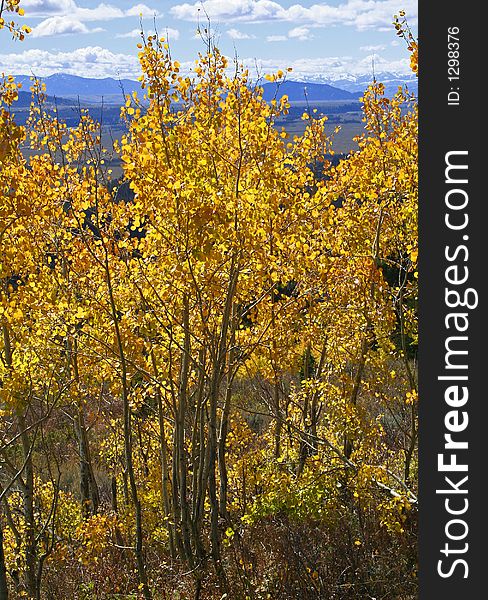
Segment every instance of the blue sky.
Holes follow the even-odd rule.
[[[397,38],[391,24],[393,15],[402,9],[406,11],[411,26],[416,30],[417,18],[417,0],[329,0],[325,2],[305,0],[206,0],[203,6],[210,18],[221,50],[232,57],[237,51],[238,57],[251,66],[257,63],[262,73],[293,67],[292,78],[305,80],[336,79],[369,74],[373,58],[377,71],[408,73],[408,56],[403,42]],[[145,31],[153,30],[155,21],[159,34],[168,34],[173,54],[187,70],[203,45],[196,33],[199,22],[207,23],[200,0],[145,0],[141,3],[124,0],[20,0],[26,16],[20,20],[34,29],[24,42],[10,41],[5,31],[0,49],[0,72],[44,76],[58,71],[92,77],[123,77],[136,78],[138,74],[137,49],[141,13]]]

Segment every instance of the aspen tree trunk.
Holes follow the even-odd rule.
[[[3,541],[3,524],[0,514],[0,600],[8,600],[8,587],[6,573],[6,568]],[[12,357],[11,352],[10,341],[7,327],[3,326],[3,332],[6,364],[11,366]],[[8,502],[6,498],[4,502]]]
[[[406,281],[406,276],[400,288],[397,305],[397,315],[399,320],[402,354],[410,390],[417,390],[417,385],[408,360],[405,327],[404,321],[403,294]],[[410,408],[410,419],[411,419],[408,445],[405,451],[404,474],[404,480],[407,487],[410,487],[411,469],[411,465],[415,451],[418,436],[416,407],[413,401]]]
[[[362,340],[359,361],[353,386],[348,402],[351,406],[356,406],[362,378],[366,361],[367,353],[369,346],[367,334],[365,334]],[[344,441],[344,456],[349,460],[354,449],[353,441],[346,434]]]
[[[188,298],[186,295],[184,299],[183,316],[184,337],[179,382],[177,414],[175,416],[175,446],[174,450],[176,457],[176,466],[178,474],[180,509],[180,529],[185,557],[191,569],[193,569],[194,564],[190,538],[190,529],[188,499],[187,481],[188,469],[185,445],[185,423],[187,408],[188,382],[190,358],[189,303]]]
[[[307,457],[317,454],[317,428],[319,412],[318,405],[318,392],[314,391],[310,400],[306,396],[303,412],[303,416],[305,424],[303,438],[300,445],[300,456],[298,470],[298,474],[302,474],[306,461]],[[318,380],[321,377],[325,362],[327,346],[327,338],[323,343],[320,359],[316,368],[312,370],[311,348],[309,343],[306,351],[304,369],[304,380],[313,377]]]
[[[274,458],[276,459],[280,457],[281,453],[281,442],[282,422],[280,412],[280,395],[279,380],[277,374],[275,373],[274,383],[273,388],[273,408],[275,415],[274,440]]]
[[[171,506],[170,497],[168,492],[169,474],[168,466],[167,445],[164,418],[163,404],[160,390],[158,387],[156,391],[158,412],[159,438],[161,469],[161,486],[163,505],[163,512],[165,520],[165,525],[168,535],[168,541],[170,553],[172,558],[176,558],[173,531],[171,524]],[[151,360],[154,373],[156,378],[160,377],[156,361],[156,358],[153,350],[151,350]]]
[[[172,486],[173,527],[173,534],[178,555],[184,559],[185,557],[185,550],[181,533],[181,508],[179,495],[180,485],[179,476],[178,453],[177,449],[178,443],[178,428],[177,419],[175,418],[173,437],[172,468],[172,483],[171,488]]]
[[[225,397],[219,432],[218,449],[219,481],[220,483],[219,504],[219,511],[221,518],[228,519],[227,505],[228,487],[228,478],[226,462],[226,445],[229,426],[229,419],[231,404],[234,362],[234,355],[235,333],[233,329],[230,340],[230,349],[228,353],[227,378],[227,383],[225,393]]]
[[[299,461],[297,473],[299,475],[302,473],[306,463],[306,459],[309,455],[310,448],[309,443],[309,434],[310,424],[307,424],[309,419],[309,403],[310,405],[308,394],[305,394],[304,405],[302,410],[304,427],[304,431],[301,437],[299,453]],[[310,367],[311,367],[311,349],[309,343],[306,348],[303,360],[303,380],[309,379],[312,375]]]
[[[364,310],[366,325],[366,329],[361,341],[360,356],[351,394],[348,403],[356,407],[364,369],[366,363],[367,355],[370,344],[370,336],[372,329],[372,324],[367,312],[366,297]],[[381,208],[377,224],[372,255],[373,264],[372,269],[378,269],[380,252],[380,239],[381,229],[383,222],[383,208]],[[344,455],[348,460],[351,456],[353,451],[353,442],[346,436],[344,442]],[[375,283],[372,273],[369,295],[370,300],[374,300]]]
[[[80,489],[82,505],[82,512],[85,517],[98,512],[100,500],[98,486],[94,474],[87,429],[85,423],[83,404],[80,402],[77,407],[76,424],[76,434],[78,439],[78,443],[80,464]],[[80,379],[78,366],[77,342],[75,338],[68,346],[68,355],[72,364],[75,381],[79,382]]]
[[[191,530],[196,557],[200,565],[199,569],[200,571],[205,557],[205,550],[202,539],[202,511],[199,510],[200,505],[200,501],[204,494],[205,490],[205,486],[203,485],[205,464],[205,432],[204,409],[205,379],[205,360],[206,356],[205,349],[201,348],[198,357],[200,370],[198,378],[196,398],[193,408],[193,426],[191,440],[191,460],[193,473],[191,484],[192,496],[191,515],[190,519],[191,525]],[[200,573],[198,573],[197,577],[200,577]]]
[[[21,439],[25,468],[24,470],[25,474],[22,485],[23,507],[25,523],[24,535],[25,551],[25,586],[29,599],[34,599],[37,595],[37,581],[36,574],[37,548],[35,532],[34,499],[34,476],[31,447],[29,436],[25,431],[26,427],[25,420],[22,414],[19,414],[18,422],[21,433]]]
[[[15,556],[15,561],[10,570],[10,575],[14,585],[15,592],[20,592],[20,585],[19,574],[21,571],[21,565],[22,559],[21,559],[23,544],[22,536],[12,517],[11,510],[7,498],[3,498],[3,503],[4,513],[7,524],[11,532],[15,539],[15,546],[14,550]]]
[[[320,410],[318,406],[319,393],[316,389],[312,394],[310,420],[311,418],[310,431],[311,436],[310,443],[311,447],[310,450],[313,455],[318,454],[317,432],[317,428]],[[323,342],[319,363],[315,371],[314,376],[316,379],[320,379],[325,365],[327,353],[327,345],[328,341],[326,337]]]
[[[5,557],[4,553],[3,540],[3,525],[0,517],[0,600],[8,600],[8,589],[6,573]]]
[[[218,391],[214,388],[216,381],[213,386],[213,392],[210,398],[210,410],[208,426],[208,487],[211,515],[211,538],[212,556],[217,574],[222,584],[225,580],[221,560],[219,526],[219,508],[217,496],[216,473],[217,449],[217,413]]]
[[[32,457],[32,450],[29,436],[26,430],[26,425],[24,416],[21,408],[17,412],[17,420],[20,436],[23,454],[24,470],[25,476],[19,478],[23,501],[23,511],[25,522],[24,533],[23,531],[25,550],[25,586],[29,599],[35,599],[37,586],[36,573],[37,547],[35,533],[34,498],[34,475]],[[4,324],[2,328],[3,332],[5,357],[5,362],[8,369],[12,369],[13,363],[13,352],[8,327]]]
[[[84,419],[83,407],[79,405],[77,419],[77,430],[80,460],[80,486],[82,501],[82,508],[83,514],[87,517],[91,514],[97,514],[99,506],[99,493],[97,484],[94,476],[90,449],[88,439],[87,431]]]
[[[133,461],[133,450],[131,416],[129,401],[127,374],[127,367],[120,329],[118,321],[118,313],[116,308],[110,271],[108,263],[108,254],[105,248],[105,271],[111,311],[120,363],[121,373],[124,434],[124,449],[126,468],[130,493],[135,512],[135,533],[136,537],[135,542],[134,552],[136,559],[138,576],[142,591],[145,600],[152,600],[152,596],[148,584],[143,552],[142,512],[136,482]]]
[[[236,264],[237,260],[234,254],[230,268],[228,289],[223,313],[220,334],[211,379],[209,395],[208,448],[208,488],[211,511],[211,536],[212,556],[219,581],[224,592],[226,591],[227,585],[225,574],[221,560],[219,524],[219,504],[217,496],[216,468],[217,464],[217,409],[222,378],[224,373],[228,343],[228,335],[231,319],[231,313],[239,274],[239,270]]]
[[[193,480],[192,484],[193,494],[192,519],[193,534],[197,555],[200,562],[203,563],[205,556],[205,551],[201,536],[203,521],[203,513],[206,491],[206,476],[207,452],[205,428],[205,417],[206,403],[204,399],[204,357],[202,352],[202,367],[199,384],[199,396],[197,400],[194,429],[196,443],[193,447]]]
[[[218,444],[218,455],[219,477],[220,490],[219,491],[219,513],[221,518],[228,519],[227,506],[228,478],[226,463],[226,445],[228,430],[230,408],[231,392],[231,384],[230,381],[226,389],[226,393],[220,426]]]
[[[282,422],[280,412],[280,400],[279,377],[279,368],[276,361],[277,357],[277,345],[275,337],[273,335],[272,344],[272,348],[273,356],[272,354],[271,362],[274,374],[273,391],[273,409],[275,421],[274,428],[274,458],[277,459],[281,456],[281,444]],[[274,304],[272,304],[271,311],[271,320],[274,333],[276,317]]]
[[[272,403],[275,421],[274,426],[274,458],[278,459],[281,454],[282,421],[280,411],[279,366],[277,363],[277,358],[278,350],[275,332],[276,330],[276,309],[273,301],[273,297],[275,293],[275,287],[272,285],[271,294],[271,324],[273,333],[272,342],[272,350],[271,363],[274,375]],[[270,237],[270,253],[274,256],[274,237],[272,233]],[[270,218],[270,226],[271,232],[273,232],[273,222]]]
[[[112,475],[111,480],[111,504],[113,512],[116,514],[118,513],[118,508],[117,487],[117,480],[115,475]]]

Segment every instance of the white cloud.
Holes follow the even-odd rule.
[[[179,39],[180,35],[179,30],[172,28],[166,28],[158,32],[159,37],[163,36],[170,41],[174,41]],[[116,35],[117,38],[135,38],[140,39],[142,33],[140,28],[136,28],[126,33]],[[144,33],[146,37],[151,35],[151,36],[156,34],[153,30],[145,30]]]
[[[310,30],[306,27],[301,26],[290,30],[288,33],[288,37],[291,39],[297,39],[301,41],[304,41],[309,40],[313,38],[313,36],[310,32]]]
[[[77,6],[73,0],[23,0],[22,6],[26,9],[26,13],[30,16],[47,16],[57,14],[67,14]]]
[[[166,38],[169,42],[178,40],[180,38],[180,34],[179,30],[172,28],[168,27],[163,30],[162,29],[160,35],[161,35]]]
[[[145,17],[162,16],[157,10],[150,8],[144,4],[138,4],[127,10],[123,10],[111,4],[101,3],[92,8],[88,8],[80,6],[73,0],[24,0],[23,5],[28,16],[33,17],[41,17],[64,16],[69,18],[76,19],[81,22],[96,21],[104,21],[118,18],[138,16],[141,14]]]
[[[346,25],[353,26],[360,30],[374,28],[387,27],[391,29],[393,15],[399,11],[398,0],[346,0],[337,5],[324,3],[316,4],[307,7],[300,4],[294,4],[287,8],[273,0],[205,0],[203,4],[205,11],[210,18],[222,22],[254,22],[277,21],[298,23],[318,27],[336,25]],[[173,6],[170,11],[173,16],[179,19],[194,21],[202,19],[205,15],[202,8],[202,1],[190,3],[185,3]],[[418,4],[417,0],[403,0],[401,8],[406,11],[410,24],[415,25],[417,20]]]
[[[287,35],[271,35],[266,37],[266,42],[281,42],[290,40],[295,40],[304,41],[312,39],[314,36],[307,27],[301,26],[289,30]]]
[[[140,28],[136,28],[126,33],[116,35],[117,38],[139,38],[140,40],[142,32]],[[145,35],[152,35],[155,33],[151,30],[147,30],[149,31],[145,31]]]
[[[238,40],[255,39],[255,35],[248,34],[234,28],[232,28],[227,31],[227,35],[233,39]]]
[[[66,17],[54,16],[46,19],[33,28],[31,35],[34,38],[65,35],[95,33],[105,31],[100,28],[89,29],[85,24],[78,20]]]
[[[141,15],[144,17],[151,17],[155,15],[163,16],[161,12],[160,14],[157,10],[150,8],[144,4],[138,4],[124,12],[126,16],[137,16]]]
[[[387,47],[384,45],[370,45],[366,46],[361,46],[360,49],[361,51],[366,52],[372,52],[381,51],[385,49]]]
[[[107,48],[89,46],[69,52],[55,52],[37,49],[26,50],[20,53],[0,54],[0,71],[6,71],[17,74],[34,74],[41,77],[60,72],[76,75],[95,78],[108,77],[119,77],[136,78],[140,72],[139,62],[136,56],[110,52]]]
[[[170,11],[173,16],[180,19],[193,21],[197,21],[205,17],[205,12],[212,19],[217,19],[223,21],[247,21],[266,20],[272,18],[278,12],[283,10],[280,4],[271,0],[207,0],[203,2],[198,1],[191,4],[189,3],[180,4],[172,7]]]
[[[262,76],[267,73],[274,73],[280,69],[293,68],[288,77],[290,80],[328,83],[345,79],[352,81],[359,77],[372,76],[372,56],[367,56],[362,59],[358,59],[350,56],[340,57],[321,57],[303,58],[286,61],[282,59],[265,59],[257,61],[257,72],[256,68],[256,61],[250,58],[243,61],[249,68],[253,77]],[[412,77],[408,57],[400,60],[389,60],[374,54],[375,73],[388,72],[404,76],[408,79]]]
[[[58,52],[36,49],[26,50],[20,53],[0,54],[0,72],[4,71],[16,74],[34,74],[41,77],[60,72],[93,78],[118,77],[136,79],[140,74],[140,66],[136,56],[113,52],[105,48],[94,46],[89,46],[69,52]],[[261,77],[267,73],[271,73],[291,67],[292,71],[289,76],[291,80],[329,83],[345,79],[352,81],[359,77],[372,77],[372,55],[359,60],[349,56],[340,57],[311,57],[292,60],[278,59],[257,60],[253,57],[243,58],[241,62],[248,68],[253,78]],[[391,61],[374,54],[375,73],[388,72],[411,78],[408,57],[398,60]],[[191,74],[194,64],[193,60],[181,63],[181,74]],[[231,56],[228,63],[233,64]]]

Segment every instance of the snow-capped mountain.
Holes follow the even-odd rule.
[[[129,94],[135,91],[141,91],[140,83],[130,79],[119,80],[112,78],[95,79],[82,77],[62,73],[58,73],[41,79],[46,85],[47,95],[59,98],[79,99],[85,102],[98,102],[103,98],[105,102],[119,104],[123,97],[123,93]],[[305,100],[303,87],[307,87],[307,98],[312,101],[349,100],[357,99],[372,81],[373,77],[368,75],[347,75],[335,79],[325,74],[319,73],[304,77],[294,76],[280,86],[280,93],[289,95],[291,101]],[[376,79],[385,84],[387,96],[397,91],[399,85],[407,84],[411,92],[417,93],[417,78],[386,72],[376,74]],[[30,77],[21,74],[15,80],[23,84],[23,90],[28,91],[31,84]],[[275,85],[264,83],[265,97],[274,95],[272,89]]]
[[[333,86],[352,93],[362,92],[373,82],[373,75],[357,75],[349,74],[339,77],[332,77],[326,74],[319,73],[314,75],[307,74],[307,77],[294,77],[294,79],[309,83],[325,84]],[[417,94],[418,90],[418,78],[413,74],[407,75],[389,72],[380,72],[375,74],[376,80],[384,84],[388,95],[395,93],[400,85],[406,85],[411,92]]]

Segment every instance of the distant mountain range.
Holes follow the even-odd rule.
[[[290,102],[307,101],[314,102],[342,100],[357,101],[361,95],[361,92],[352,92],[324,83],[314,83],[290,81],[286,81],[278,86],[276,83],[267,83],[263,85],[263,97],[266,101],[270,101],[277,96],[278,98],[284,95],[288,96]]]
[[[102,99],[109,104],[120,104],[123,99],[123,94],[129,94],[135,91],[141,92],[140,83],[129,79],[117,80],[113,78],[94,79],[59,73],[41,79],[46,85],[46,92],[48,96],[57,98],[58,104],[66,104],[65,99],[72,101],[79,99],[84,103],[99,103]],[[290,102],[306,101],[313,102],[336,101],[357,101],[367,87],[371,83],[372,77],[365,76],[334,80],[318,74],[306,81],[286,81],[280,85],[278,95],[288,95]],[[390,73],[379,73],[375,78],[385,84],[387,95],[391,95],[397,90],[398,86],[406,83],[411,91],[417,93],[417,83],[416,78],[403,77]],[[264,98],[268,101],[274,98],[277,90],[275,83],[263,83]],[[31,84],[30,77],[21,75],[16,77],[16,81],[22,84],[24,90],[21,95],[27,94]]]
[[[125,79],[117,80],[113,78],[94,79],[59,73],[41,79],[46,84],[46,93],[50,96],[54,96],[58,98],[79,99],[85,102],[98,102],[103,98],[108,102],[115,103],[119,103],[123,102],[123,94],[130,94],[134,91],[141,91],[140,83],[136,81]],[[18,83],[22,83],[23,90],[29,90],[32,84],[29,76],[20,75],[14,78]]]
[[[355,75],[350,75],[340,78],[332,78],[324,74],[308,75],[306,81],[308,83],[328,84],[346,91],[362,93],[372,82],[373,78],[373,74],[353,76]],[[385,88],[386,94],[390,96],[395,93],[400,85],[407,85],[409,90],[417,95],[418,91],[418,79],[414,74],[406,75],[384,71],[376,73],[375,76],[376,80],[384,84]]]
[[[18,95],[18,99],[15,103],[16,107],[24,108],[29,107],[32,101],[32,96],[31,92],[19,90]],[[60,106],[73,106],[73,100],[68,98],[58,97],[47,95],[46,99],[46,103],[53,106],[55,105]]]

